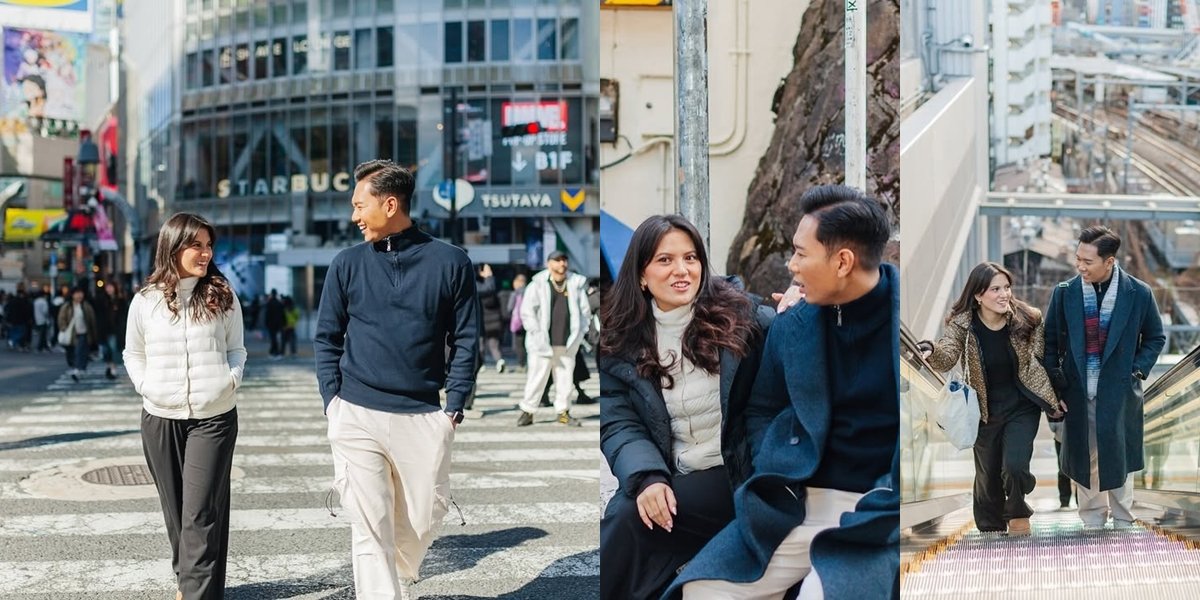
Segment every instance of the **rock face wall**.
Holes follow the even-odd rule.
[[[844,0],[813,0],[802,19],[802,27],[793,50],[794,66],[785,81],[774,134],[750,184],[743,224],[730,249],[727,272],[741,275],[751,290],[762,295],[781,290],[791,278],[785,266],[791,254],[791,240],[800,217],[798,200],[810,186],[844,182]],[[894,235],[885,259],[898,264],[899,186],[899,123],[898,108],[899,0],[873,0],[867,2],[868,118],[867,193],[890,204]]]

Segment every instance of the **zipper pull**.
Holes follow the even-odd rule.
[[[838,327],[842,327],[842,313],[840,305],[834,305],[837,312],[837,319],[836,324]]]

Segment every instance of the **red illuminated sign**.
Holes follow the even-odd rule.
[[[567,101],[544,101],[542,102],[506,102],[502,104],[502,126],[530,123],[539,123],[541,131],[566,131],[568,126],[567,119]]]

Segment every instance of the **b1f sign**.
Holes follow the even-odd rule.
[[[541,102],[506,102],[502,104],[502,126],[507,126],[535,122],[539,123],[542,131],[567,131],[567,101],[543,101]]]

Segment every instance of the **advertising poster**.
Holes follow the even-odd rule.
[[[93,26],[92,14],[94,1],[90,0],[0,0],[0,23],[17,27],[23,27],[61,31],[90,32]]]
[[[8,208],[5,215],[4,228],[4,240],[11,243],[16,242],[37,241],[40,235],[49,229],[53,223],[65,217],[65,211],[58,209],[30,209]]]
[[[25,121],[29,119],[50,119],[79,122],[83,117],[86,36],[79,34],[16,28],[3,28],[3,75],[3,118]]]

